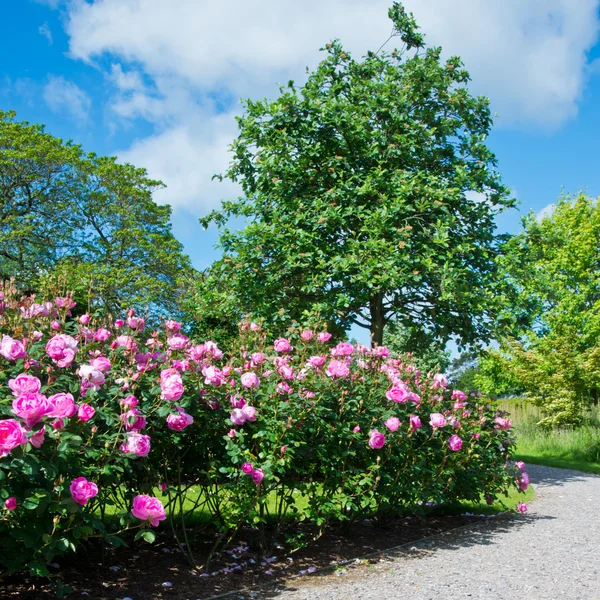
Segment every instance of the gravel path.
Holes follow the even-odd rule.
[[[535,488],[535,498],[530,504],[527,516],[494,519],[417,543],[374,566],[357,566],[343,573],[309,577],[291,582],[286,589],[252,594],[251,598],[273,598],[279,600],[389,600],[452,600],[466,598],[493,600],[552,600],[557,599],[600,600],[600,477],[569,470],[530,465],[527,469]]]

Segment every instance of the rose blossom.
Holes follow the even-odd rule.
[[[253,481],[256,485],[260,485],[265,475],[263,470],[261,469],[256,469],[252,472],[251,476]]]
[[[89,324],[91,318],[89,314],[85,313],[79,317],[79,321],[81,324],[85,326]]]
[[[444,416],[440,413],[431,413],[430,416],[430,425],[435,429],[443,427],[446,425],[446,420]]]
[[[466,400],[467,397],[465,393],[459,390],[453,390],[451,398],[454,400],[462,401]]]
[[[517,510],[522,514],[526,514],[527,512],[527,505],[524,503],[518,503],[516,507]]]
[[[317,356],[312,356],[307,360],[307,364],[311,365],[313,367],[317,368],[321,367],[325,364],[326,360],[326,356],[322,356],[321,355]]]
[[[110,360],[106,357],[102,356],[98,356],[90,361],[90,365],[95,369],[103,373],[110,371],[112,367]]]
[[[14,419],[7,419],[3,420],[0,420],[0,457],[3,457],[9,454],[14,448],[27,443],[27,433],[20,423]]]
[[[15,396],[17,396],[28,393],[37,393],[41,388],[41,381],[36,377],[24,373],[19,375],[14,379],[8,379],[8,385]]]
[[[384,423],[389,430],[393,432],[397,431],[400,425],[400,420],[396,417],[390,417]]]
[[[78,342],[72,337],[66,334],[59,334],[52,337],[46,344],[46,352],[56,365],[61,368],[66,368],[70,366],[75,358]]]
[[[524,471],[525,467],[525,463],[522,461],[516,461],[515,463],[515,467],[522,471]]]
[[[494,420],[495,425],[497,429],[503,430],[507,430],[511,428],[512,424],[510,420],[500,417],[496,417]]]
[[[70,393],[58,393],[49,397],[48,402],[53,406],[52,411],[49,416],[61,418],[69,418],[75,415],[78,410],[73,397]]]
[[[98,329],[94,334],[94,340],[97,341],[105,341],[109,339],[111,335],[110,331],[104,328],[98,328]]]
[[[176,351],[185,349],[188,345],[189,341],[188,337],[182,334],[176,334],[167,339],[167,343],[170,349]]]
[[[322,343],[328,342],[330,338],[331,340],[332,335],[331,333],[325,332],[320,332],[317,336],[317,340]]]
[[[386,397],[390,400],[397,403],[402,403],[407,401],[409,393],[406,389],[402,387],[398,387],[394,386],[393,388],[389,389],[386,393]]]
[[[280,352],[290,352],[294,349],[293,348],[290,343],[286,338],[278,338],[274,343],[274,347],[275,351]]]
[[[241,469],[245,474],[250,475],[254,472],[254,469],[251,463],[246,462],[242,464]]]
[[[146,425],[146,418],[137,408],[133,408],[120,415],[120,421],[124,424],[126,431],[138,431],[143,429]]]
[[[10,511],[14,511],[17,507],[17,502],[16,497],[12,496],[14,497],[10,497],[6,500],[4,505],[6,509]]]
[[[247,388],[258,388],[260,382],[258,376],[253,372],[246,372],[241,377],[241,385]]]
[[[165,326],[166,330],[172,333],[176,333],[181,329],[182,325],[178,322],[174,320],[168,320],[165,322]]]
[[[314,336],[314,334],[312,331],[308,330],[305,330],[301,332],[300,336],[302,340],[307,341],[311,340]]]
[[[384,346],[377,346],[372,350],[372,354],[374,357],[381,358],[385,358],[389,356],[390,356],[390,349]]]
[[[254,352],[251,356],[251,362],[255,364],[261,364],[265,362],[265,356],[263,353],[259,352]]]
[[[25,357],[26,351],[22,342],[14,339],[4,334],[0,343],[0,353],[6,360],[13,361]]]
[[[157,498],[146,495],[137,495],[133,501],[132,511],[133,516],[143,521],[148,521],[149,519],[152,526],[158,526],[160,521],[166,519],[166,515],[164,507],[160,500]]]
[[[41,429],[34,433],[32,435],[29,439],[29,441],[32,445],[32,446],[36,448],[40,448],[43,444],[45,440],[44,436],[45,432],[45,424]]]
[[[178,372],[173,369],[169,369],[161,373],[161,398],[165,400],[174,401],[178,401],[182,396],[184,392],[184,389],[181,377]],[[169,373],[168,376],[163,377],[164,373]]]
[[[211,366],[202,368],[202,373],[205,377],[205,385],[212,385],[216,387],[221,386],[225,380],[225,376],[223,372],[219,369],[213,366]]]
[[[53,408],[45,396],[39,393],[26,393],[13,400],[11,412],[24,420],[27,427],[31,428],[41,420],[44,416],[48,415],[52,412]]]
[[[433,380],[434,378],[434,384],[431,386],[434,388],[440,387],[445,389],[448,385],[448,380],[446,376],[442,374],[439,373],[434,375]]]
[[[530,478],[527,472],[523,471],[520,475],[517,480],[517,485],[521,491],[525,491],[528,487],[530,483]]]
[[[448,443],[448,445],[451,451],[458,451],[462,448],[463,442],[461,438],[458,435],[454,434],[449,438]]]
[[[185,412],[182,407],[177,408],[178,414],[172,414],[168,415],[166,420],[168,428],[174,431],[181,431],[193,423],[194,421],[193,417]]]
[[[370,448],[375,449],[381,449],[384,445],[386,440],[383,434],[376,430],[371,430],[369,434],[369,444]]]
[[[134,454],[138,457],[144,457],[148,455],[150,451],[150,436],[137,433],[127,433],[126,440],[120,447],[121,451]]]
[[[102,371],[99,370],[90,364],[84,364],[79,366],[79,375],[83,381],[96,391],[105,383],[105,377]]]
[[[79,406],[78,413],[78,417],[81,421],[85,422],[89,420],[93,417],[95,413],[95,409],[87,403],[84,403]]]
[[[243,414],[241,409],[236,408],[231,412],[230,417],[232,424],[237,425],[242,425],[245,423],[246,419],[245,415]]]
[[[355,433],[359,433],[361,429],[359,425],[357,425],[353,428],[353,432]]]
[[[345,378],[349,376],[350,372],[348,365],[344,362],[339,360],[331,360],[327,368],[326,373],[328,377],[335,378]]]
[[[415,415],[411,415],[410,418],[410,424],[412,431],[416,431],[416,430],[421,428],[422,424],[419,416]]]
[[[71,496],[75,502],[81,505],[85,505],[92,498],[98,494],[98,488],[96,484],[87,480],[85,477],[79,477],[71,482],[70,489]]]
[[[294,372],[292,368],[288,365],[286,364],[281,364],[278,368],[278,373],[284,378],[289,380],[294,378]]]
[[[130,395],[120,400],[120,402],[124,410],[129,410],[136,407],[138,404],[138,400],[132,395]]]
[[[335,357],[339,357],[352,355],[354,352],[354,347],[351,343],[347,342],[339,342],[336,347],[331,350],[331,355]]]

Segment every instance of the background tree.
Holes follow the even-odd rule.
[[[420,329],[443,344],[454,334],[462,345],[489,338],[491,326],[499,320],[501,310],[495,264],[499,238],[495,234],[494,216],[513,204],[497,173],[495,156],[484,143],[492,124],[488,99],[470,96],[466,84],[470,77],[457,56],[442,62],[440,48],[426,48],[413,18],[396,2],[388,14],[404,48],[390,53],[372,52],[355,61],[338,41],[326,45],[326,56],[300,89],[290,82],[275,101],[247,101],[245,115],[238,119],[239,135],[232,145],[233,161],[225,176],[240,184],[244,195],[201,220],[204,227],[215,221],[221,228],[219,243],[225,257],[216,267],[243,312],[252,312],[269,319],[283,307],[293,319],[301,320],[308,310],[346,331],[353,324],[369,329],[374,343],[382,344],[384,328],[392,320],[404,327]],[[239,232],[225,226],[230,217],[247,218],[247,225]]]
[[[81,147],[54,137],[44,131],[44,126],[15,121],[15,112],[0,112],[0,274],[4,280],[14,276],[20,286],[32,292],[57,282],[76,292],[80,300],[95,295],[96,303],[111,311],[130,306],[146,307],[155,312],[177,313],[180,306],[180,292],[186,281],[193,276],[191,265],[180,244],[172,235],[169,206],[157,206],[151,194],[163,184],[148,178],[146,171],[127,164],[117,164],[116,159],[83,152]]]
[[[524,219],[522,232],[508,243],[503,261],[505,274],[518,292],[516,311],[528,307],[534,326],[518,337],[504,340],[499,349],[488,354],[481,363],[482,373],[476,378],[481,385],[489,389],[501,386],[520,387],[531,400],[542,407],[546,413],[544,424],[578,423],[590,403],[598,402],[600,379],[600,208],[598,201],[580,193],[576,198],[561,197],[550,215],[538,220],[532,212]]]

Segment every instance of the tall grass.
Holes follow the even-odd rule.
[[[500,407],[510,413],[517,439],[517,454],[520,459],[531,462],[586,471],[600,474],[600,412],[597,405],[590,407],[583,416],[583,423],[578,426],[565,426],[549,429],[538,427],[537,422],[545,415],[541,409],[520,398],[501,401]]]

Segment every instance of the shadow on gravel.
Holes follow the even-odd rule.
[[[546,485],[561,486],[571,482],[582,481],[599,477],[598,475],[571,470],[528,463],[526,469],[531,478],[531,481],[534,486],[539,484]]]
[[[439,533],[429,537],[394,548],[384,550],[340,564],[320,569],[314,573],[286,580],[274,580],[271,584],[252,589],[233,593],[228,597],[237,600],[264,600],[280,596],[282,592],[289,592],[301,589],[304,584],[314,585],[334,585],[338,576],[342,577],[351,570],[377,565],[381,566],[399,559],[419,559],[434,555],[441,550],[462,550],[467,547],[495,544],[498,535],[529,526],[539,520],[553,520],[555,517],[533,515],[529,516],[515,516],[511,515],[493,518],[477,522],[452,530]],[[377,571],[364,570],[365,577],[376,576]]]

